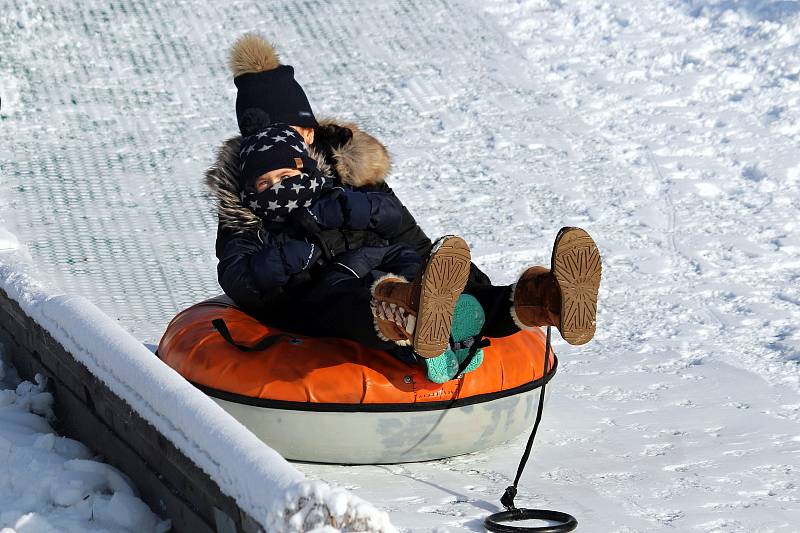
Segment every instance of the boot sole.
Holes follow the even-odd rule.
[[[566,227],[560,230],[555,241],[551,263],[551,271],[557,280],[561,293],[560,325],[559,330],[563,339],[571,345],[581,345],[590,341],[595,333],[598,292],[601,278],[601,260],[598,248],[587,232],[580,228]]]
[[[413,344],[414,351],[423,358],[430,358],[439,356],[448,348],[454,309],[460,295],[463,291],[469,276],[471,256],[468,245],[462,238],[455,236],[444,236],[436,242],[422,276],[419,308],[418,312]]]

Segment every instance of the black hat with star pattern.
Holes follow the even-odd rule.
[[[316,169],[316,163],[308,153],[306,144],[300,134],[289,125],[272,125],[242,138],[240,146],[240,184],[243,190],[254,190],[257,178],[268,172],[278,169],[287,168],[301,170],[304,174]]]

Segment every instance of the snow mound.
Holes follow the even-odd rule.
[[[24,381],[12,389],[4,381],[4,363],[0,357],[0,457],[4,458],[2,468],[8,474],[0,477],[0,529],[8,528],[19,533],[72,532],[79,533],[92,529],[149,533],[161,533],[169,530],[171,521],[159,519],[138,496],[135,489],[126,476],[113,467],[97,461],[90,450],[77,441],[56,435],[48,422],[52,417],[53,396],[46,389],[46,381],[38,374],[35,383]]]
[[[0,253],[7,252],[16,251],[19,247],[19,243],[15,235],[0,227]]]

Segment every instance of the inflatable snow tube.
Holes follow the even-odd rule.
[[[163,361],[204,392],[286,459],[341,464],[370,464],[424,461],[458,455],[492,447],[530,429],[534,422],[541,385],[551,379],[557,370],[557,358],[551,354],[546,377],[543,372],[545,337],[539,329],[492,340],[484,350],[483,364],[476,370],[441,385],[427,380],[423,366],[412,367],[384,352],[369,349],[353,341],[330,338],[314,338],[290,334],[271,328],[240,310],[225,296],[201,302],[179,313],[170,323],[156,352]],[[270,336],[275,344],[261,351],[243,352],[231,344],[211,322],[222,318],[236,344],[251,346]]]

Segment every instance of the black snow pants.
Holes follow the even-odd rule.
[[[383,340],[377,335],[370,307],[372,284],[387,272],[400,274],[410,280],[416,275],[420,264],[388,265],[381,265],[381,270],[374,270],[362,277],[347,275],[324,279],[305,290],[295,294],[275,311],[263,318],[270,324],[293,333],[321,337],[335,337],[353,340],[373,349],[383,350],[408,363],[413,363],[416,359],[410,347],[399,346],[392,342]],[[483,308],[486,316],[483,335],[490,337],[502,337],[511,335],[519,331],[511,316],[511,286],[493,286],[485,274],[472,263],[469,278],[464,292],[475,297]]]

